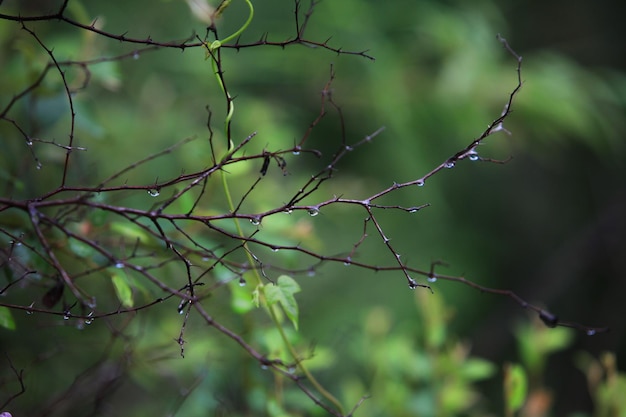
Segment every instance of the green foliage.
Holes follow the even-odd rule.
[[[294,294],[301,291],[299,284],[292,278],[286,275],[282,275],[278,277],[276,284],[265,285],[263,288],[264,293],[268,306],[280,304],[283,310],[289,319],[293,324],[296,330],[298,329],[298,306],[294,296]]]
[[[580,353],[577,358],[577,362],[580,369],[586,374],[590,390],[595,406],[594,417],[607,417],[612,416],[621,417],[626,416],[626,400],[623,394],[626,390],[626,373],[619,371],[617,365],[615,354],[609,352],[605,352],[597,359],[586,353]]]
[[[527,398],[528,384],[526,374],[523,367],[518,364],[506,364],[504,370],[504,385],[505,415],[508,416],[513,416],[524,404]]]
[[[3,306],[0,306],[0,327],[4,327],[6,329],[11,330],[15,330],[16,327],[15,324],[11,310],[7,307]]]

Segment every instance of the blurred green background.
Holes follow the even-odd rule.
[[[428,180],[425,186],[394,192],[385,202],[406,206],[432,204],[417,214],[381,211],[379,220],[396,248],[411,265],[426,270],[434,259],[447,262],[441,273],[464,276],[482,285],[509,289],[568,320],[611,328],[611,333],[591,338],[576,333],[568,349],[552,356],[545,369],[545,384],[554,391],[553,416],[593,409],[585,377],[574,361],[576,352],[616,351],[618,363],[626,363],[625,328],[626,214],[626,117],[626,57],[622,43],[625,37],[622,2],[508,1],[326,1],[318,3],[305,36],[349,51],[367,50],[376,60],[299,46],[222,50],[229,90],[235,96],[234,137],[243,138],[257,131],[252,150],[288,148],[299,139],[319,111],[319,94],[334,67],[333,97],[344,112],[348,143],[354,143],[384,125],[387,129],[372,142],[347,155],[333,178],[309,201],[313,203],[341,195],[347,198],[364,198],[393,184],[419,178],[477,137],[500,112],[516,82],[516,62],[495,39],[499,32],[523,58],[523,87],[504,126],[513,134],[495,133],[479,148],[480,156],[512,160],[504,165],[464,161]],[[86,178],[94,184],[129,164],[189,136],[207,137],[205,105],[212,107],[216,141],[222,140],[223,99],[201,49],[147,51],[132,59],[94,65],[90,87],[76,96],[79,145],[90,148],[73,168],[77,185]],[[327,369],[321,379],[353,401],[372,388],[377,372],[363,367],[372,358],[359,343],[368,331],[413,340],[422,339],[425,313],[415,306],[430,302],[409,290],[401,273],[376,273],[351,266],[327,264],[312,277],[297,277],[303,289],[299,296],[302,336],[335,358],[332,372]],[[459,284],[439,281],[432,288],[449,310],[449,336],[467,342],[472,356],[484,358],[499,367],[495,377],[480,385],[487,408],[498,415],[501,408],[501,363],[519,360],[515,329],[533,319],[509,298],[483,294]],[[95,18],[103,30],[141,39],[172,40],[206,32],[185,1],[131,2],[70,2],[70,16],[86,24]],[[314,131],[306,146],[326,152],[321,161],[304,155],[288,157],[289,178],[270,170],[272,182],[246,209],[264,211],[285,201],[309,174],[324,167],[341,140],[338,117],[331,112]],[[46,64],[47,56],[16,23],[0,20],[2,107]],[[3,176],[18,172],[21,196],[30,197],[54,187],[62,150],[39,147],[42,170],[34,170],[31,157],[8,123],[0,124]],[[313,227],[315,237],[306,241],[316,250],[329,255],[348,253],[361,235],[364,211],[333,205],[313,219],[294,212],[293,224],[301,228]],[[60,22],[28,23],[59,57],[80,60],[133,52],[133,46],[80,31]],[[275,42],[294,36],[293,1],[267,0],[255,3],[255,17],[241,42],[254,42],[266,33]],[[63,141],[67,136],[66,102],[57,79],[52,77],[27,114],[36,114],[39,134]],[[147,183],[205,167],[209,148],[202,139],[163,160],[132,173],[128,182]],[[158,344],[174,358],[177,316],[147,329],[163,329],[142,342]],[[234,404],[240,394],[236,376],[229,379],[230,361],[210,355],[207,380],[226,378]],[[3,1],[0,13],[34,15],[56,10],[48,1]],[[382,265],[394,262],[370,229],[370,238],[354,259]],[[219,24],[223,36],[239,28],[248,12],[243,1],[234,0]],[[0,330],[1,346],[28,345],[23,334]],[[259,169],[255,164],[242,171],[239,191],[244,193]],[[385,415],[375,396],[362,406],[363,415]],[[190,349],[220,349],[218,340],[201,341],[190,336]],[[225,210],[219,189],[211,190],[211,210]],[[147,391],[158,390],[143,376],[136,376]],[[126,196],[128,204],[142,204],[138,197]],[[261,233],[271,237],[271,223]],[[275,259],[289,265],[289,257]]]

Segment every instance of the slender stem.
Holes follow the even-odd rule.
[[[320,394],[330,402],[343,414],[343,408],[340,402],[318,382],[308,369],[300,358],[294,347],[289,340],[275,310],[277,306],[268,304],[264,292],[264,283],[257,268],[253,268],[252,270],[260,295],[260,303],[266,307],[272,321],[280,334],[285,346],[296,363],[299,370],[305,375],[307,379]],[[212,59],[212,67],[218,83],[228,102],[228,109],[225,121],[225,133],[229,141],[229,151],[232,144],[230,138],[228,137],[230,124],[234,113],[234,108],[233,101],[222,79],[218,61],[218,54],[212,52],[220,47],[223,42],[227,42],[238,37],[249,26],[254,14],[254,10],[250,0],[245,0],[249,7],[250,11],[249,17],[245,23],[239,30],[223,40],[214,42],[208,49]],[[231,212],[235,212],[235,207],[229,187],[225,171],[222,169],[221,174],[222,184],[225,194],[228,206]],[[255,261],[248,247],[248,241],[243,239],[243,244],[249,264],[253,265]],[[243,238],[244,236],[239,219],[233,218],[234,223],[239,237]]]

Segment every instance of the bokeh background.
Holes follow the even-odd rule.
[[[299,46],[284,49],[268,47],[224,51],[229,89],[236,97],[235,138],[258,132],[258,148],[286,148],[293,144],[319,112],[319,94],[334,67],[333,96],[344,112],[348,142],[356,142],[381,126],[387,129],[372,142],[343,159],[334,178],[319,191],[317,202],[339,195],[361,199],[395,183],[419,178],[470,142],[500,113],[516,83],[516,63],[495,38],[500,33],[523,58],[523,88],[505,125],[512,135],[497,133],[480,146],[480,156],[511,160],[505,165],[466,161],[429,179],[424,187],[401,190],[385,200],[392,205],[431,205],[417,214],[381,211],[379,220],[398,251],[415,266],[426,270],[435,259],[447,263],[438,272],[463,276],[484,286],[508,289],[570,321],[612,328],[610,333],[591,337],[574,332],[568,347],[552,355],[544,370],[545,385],[553,391],[553,416],[594,409],[584,374],[575,363],[580,352],[615,351],[619,363],[626,363],[625,329],[626,211],[626,89],[623,11],[621,2],[509,1],[389,1],[342,0],[317,3],[305,36],[350,51],[367,50],[376,60]],[[201,50],[159,50],[131,59],[95,66],[91,88],[77,99],[80,143],[90,148],[75,171],[94,179],[103,178],[137,160],[192,135],[206,137],[206,105],[211,106],[217,132],[224,115],[222,96]],[[335,356],[334,373],[325,373],[327,382],[341,392],[367,390],[378,375],[362,366],[370,359],[356,344],[373,325],[392,338],[401,333],[409,340],[419,339],[425,320],[401,273],[376,273],[351,266],[327,264],[316,271],[315,277],[300,276],[301,333]],[[502,363],[519,361],[519,327],[535,320],[509,298],[482,293],[457,283],[437,281],[432,288],[447,307],[447,336],[463,342],[472,355],[491,361],[498,369],[495,376],[480,386],[487,409],[499,414]],[[162,40],[181,39],[206,30],[184,1],[142,1],[129,2],[70,2],[73,17],[87,23],[96,17],[105,31]],[[348,253],[361,234],[364,213],[352,207],[332,207],[298,225],[314,228],[313,248],[328,255]],[[84,59],[133,51],[129,46],[56,23],[29,23],[61,55]],[[0,20],[2,104],[7,102],[30,70],[16,56],[31,51],[47,59],[15,23]],[[270,40],[282,40],[294,35],[293,2],[281,0],[255,2],[255,19],[241,40],[251,43],[267,33]],[[279,192],[321,168],[324,162],[301,155],[289,159],[290,178],[272,172],[276,187],[249,208],[263,210],[283,201]],[[51,85],[49,95],[36,101],[41,132],[61,138],[68,133],[63,96]],[[134,180],[165,178],[203,165],[202,150],[189,146],[163,163],[136,173]],[[61,153],[42,148],[44,178],[37,170],[25,170],[20,180],[27,196],[49,188]],[[308,145],[331,155],[340,139],[338,119],[332,112],[314,131]],[[51,2],[4,1],[0,13],[39,14],[55,10]],[[244,2],[235,0],[219,24],[222,35],[236,30],[248,14]],[[28,155],[4,122],[0,161],[8,167],[14,155]],[[362,247],[355,258],[381,266],[393,262],[380,243],[370,242]],[[3,347],[26,342],[23,333],[0,332]],[[362,415],[385,415],[381,411],[365,402]],[[172,336],[165,329],[153,343],[167,344]],[[229,367],[216,363],[216,374],[228,379]],[[176,343],[163,349],[176,353]]]

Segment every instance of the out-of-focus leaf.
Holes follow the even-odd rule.
[[[232,281],[230,285],[231,293],[231,307],[233,311],[239,314],[244,314],[256,307],[253,301],[253,296],[250,290],[247,285],[241,285],[239,281]]]
[[[464,361],[460,369],[461,374],[466,378],[473,381],[476,380],[482,380],[491,377],[496,371],[496,366],[492,363],[486,360],[478,358],[471,358]]]
[[[128,238],[132,241],[138,240],[144,245],[151,247],[163,247],[163,243],[158,239],[151,235],[147,232],[138,226],[134,224],[125,222],[112,222],[110,226],[111,230],[115,232],[124,237]]]
[[[15,330],[16,326],[11,312],[10,309],[4,306],[0,306],[0,327],[3,327],[10,330]]]
[[[506,364],[504,370],[504,394],[506,413],[508,415],[512,415],[522,407],[526,399],[527,393],[527,386],[528,384],[526,374],[522,366],[518,364]]]
[[[132,307],[134,303],[133,298],[132,289],[129,283],[127,278],[115,272],[112,276],[112,282],[117,296],[121,303],[126,307]]]

